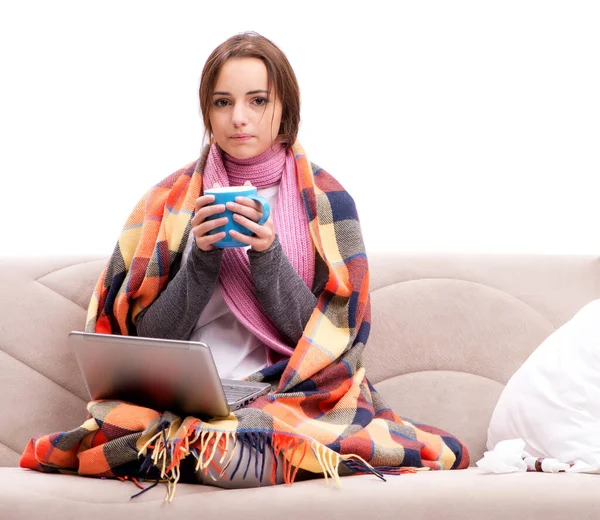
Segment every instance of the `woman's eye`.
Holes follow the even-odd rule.
[[[258,106],[263,106],[268,103],[268,99],[263,97],[258,97],[253,100],[253,102]]]
[[[217,99],[214,103],[215,106],[217,107],[221,107],[228,106],[226,105],[230,102],[226,99]]]

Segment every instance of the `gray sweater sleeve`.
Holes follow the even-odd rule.
[[[256,295],[265,313],[285,339],[293,346],[297,344],[308,321],[317,303],[318,296],[323,289],[327,281],[328,273],[327,267],[317,254],[315,269],[315,280],[311,291],[296,271],[283,251],[280,241],[277,236],[269,249],[262,252],[248,251],[250,262],[250,268],[254,283]]]
[[[277,237],[269,250],[261,252],[248,251],[251,272],[254,282],[257,298],[269,318],[278,330],[291,345],[296,345],[317,302],[317,298],[325,286],[328,276],[328,268],[317,254],[315,266],[315,280],[311,291],[297,273],[284,253]],[[136,325],[138,336],[188,340],[202,311],[210,299],[218,279],[223,250],[204,252],[194,244],[186,263],[182,265],[156,300],[139,314]]]
[[[198,248],[194,242],[186,262],[180,268],[155,301],[138,315],[136,326],[138,336],[187,340],[190,336],[199,316],[211,297],[219,275],[222,255],[222,250],[217,250],[206,252]]]

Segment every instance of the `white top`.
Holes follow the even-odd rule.
[[[226,304],[220,285],[217,281],[211,298],[201,313],[189,339],[206,343],[211,349],[220,377],[224,379],[232,379],[239,380],[267,366],[266,351],[261,341],[242,325]],[[272,213],[275,211],[279,185],[257,190],[258,194],[269,201]],[[182,258],[182,265],[186,262],[193,244],[194,236],[190,233]]]

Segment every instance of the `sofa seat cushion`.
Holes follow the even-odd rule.
[[[278,486],[255,489],[223,490],[218,488],[188,484],[178,485],[174,501],[170,504],[163,503],[165,487],[159,486],[130,501],[130,496],[138,491],[134,483],[60,475],[49,475],[23,469],[0,467],[0,518],[14,520],[42,518],[101,520],[168,519],[195,518],[228,520],[236,518],[268,520],[320,518],[353,519],[375,518],[379,520],[400,518],[423,519],[437,518],[466,520],[483,518],[487,520],[543,518],[549,520],[576,518],[580,520],[597,518],[599,475],[569,474],[522,473],[498,475],[483,474],[476,467],[460,471],[428,472],[388,477],[388,482],[383,482],[372,476],[343,477],[343,488],[337,489],[331,482],[327,486],[324,480],[298,482],[292,486]]]

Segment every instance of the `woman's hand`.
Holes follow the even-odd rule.
[[[226,207],[222,204],[207,206],[215,200],[214,195],[204,195],[197,198],[195,206],[195,214],[191,221],[192,229],[198,248],[204,251],[211,251],[217,248],[213,244],[226,236],[225,232],[221,232],[211,235],[206,234],[210,231],[226,224],[229,218],[225,217],[213,220],[206,220],[207,217],[215,214],[222,213]],[[219,187],[218,183],[212,187]]]
[[[275,239],[275,235],[273,227],[272,213],[263,225],[258,224],[263,215],[261,203],[245,197],[236,197],[235,202],[227,203],[227,208],[234,212],[233,220],[250,230],[256,236],[248,236],[233,230],[230,232],[232,237],[241,242],[251,246],[252,250],[258,252],[264,251],[270,247]],[[246,181],[244,185],[251,185],[251,181]]]

